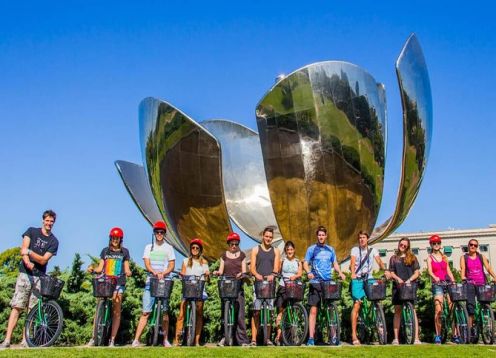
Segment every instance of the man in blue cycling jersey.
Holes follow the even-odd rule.
[[[308,300],[308,305],[310,306],[309,321],[309,337],[307,345],[312,346],[315,344],[314,339],[317,311],[321,298],[321,287],[320,282],[331,280],[333,276],[333,268],[337,272],[342,280],[346,279],[338,264],[334,248],[326,244],[327,236],[327,229],[323,226],[319,226],[316,231],[317,239],[317,243],[310,246],[307,250],[304,261],[304,268],[310,281]]]

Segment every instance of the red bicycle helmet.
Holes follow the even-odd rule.
[[[153,229],[154,231],[157,230],[162,230],[166,231],[167,229],[166,223],[162,221],[158,221],[153,225]]]
[[[429,239],[429,244],[436,243],[441,243],[441,238],[437,235],[432,235]]]
[[[109,233],[109,237],[118,237],[122,239],[124,235],[122,229],[118,227],[115,227],[111,229]]]
[[[229,243],[231,241],[240,241],[240,237],[237,233],[233,232],[232,232],[228,234],[227,239],[227,243]]]
[[[201,239],[197,238],[193,238],[190,242],[190,247],[195,244],[197,244],[202,250],[203,248],[203,244]]]

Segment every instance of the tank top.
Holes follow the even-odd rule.
[[[442,258],[441,261],[436,261],[436,259],[432,254],[430,255],[431,259],[431,265],[433,274],[441,280],[446,280],[447,278],[447,263]]]
[[[466,260],[466,278],[472,281],[476,285],[485,285],[485,277],[484,272],[481,261],[481,258],[477,256],[473,259],[467,255]]]
[[[262,250],[262,245],[259,245],[258,250],[256,257],[256,270],[260,275],[265,276],[272,274],[274,268],[275,254],[274,248],[272,247],[267,251]]]
[[[227,276],[235,277],[237,275],[242,272],[242,263],[246,256],[244,252],[241,251],[239,256],[236,258],[229,258],[228,259],[226,251],[222,256],[222,260],[224,261],[224,275]]]
[[[284,278],[290,278],[290,277],[295,275],[298,273],[299,261],[299,260],[295,258],[294,257],[292,261],[286,258],[283,261],[281,271],[282,278],[280,280],[280,285],[284,287]]]

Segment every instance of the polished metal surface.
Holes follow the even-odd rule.
[[[240,229],[257,242],[261,241],[260,231],[266,226],[277,225],[269,195],[258,134],[252,130],[234,122],[220,119],[201,122],[202,126],[215,136],[220,143],[222,152],[222,168],[225,198],[228,211],[231,218]],[[280,233],[276,230],[274,234],[274,240],[280,239]]]
[[[162,216],[158,208],[150,188],[143,166],[125,161],[119,160],[115,162],[117,170],[129,194],[140,211],[147,221],[152,225],[157,221],[163,220]],[[171,228],[168,228],[165,240],[184,255],[188,253],[186,246],[181,242]]]
[[[433,115],[432,100],[429,77],[423,52],[416,36],[412,34],[405,44],[396,62],[396,69],[402,102],[403,114],[403,150],[401,174],[396,206],[394,213],[385,223],[375,229],[371,238],[373,242],[388,236],[404,221],[415,200],[420,188],[427,162],[431,143]]]
[[[193,120],[169,103],[152,98],[147,98],[140,104],[140,130],[143,155],[145,159],[145,165],[152,192],[160,211],[185,245],[189,245],[190,238],[197,237],[203,239],[205,256],[209,259],[217,259],[225,249],[225,239],[231,228],[223,193],[220,146],[215,137]]]
[[[356,241],[356,235],[359,230],[371,231],[374,226],[381,203],[384,179],[386,108],[384,90],[366,71],[350,63],[335,61],[329,61],[309,65],[294,72],[277,82],[259,103],[256,110],[257,121],[270,197],[281,234],[285,240],[291,240],[304,249],[315,241],[315,229],[320,225],[325,225],[329,231],[329,243],[335,247],[339,258],[344,258]]]

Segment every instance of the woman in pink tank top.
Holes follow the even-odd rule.
[[[429,243],[431,247],[431,255],[428,256],[427,260],[428,272],[431,277],[435,311],[434,315],[434,319],[436,335],[433,343],[440,344],[441,342],[441,314],[443,305],[444,295],[443,287],[435,284],[447,280],[454,282],[454,277],[450,269],[447,258],[441,251],[441,238],[437,235],[432,235],[429,240]],[[452,338],[456,341],[456,335]]]

